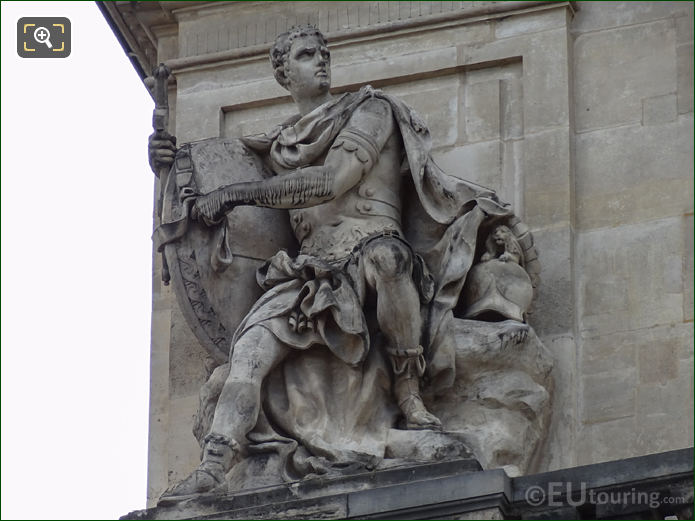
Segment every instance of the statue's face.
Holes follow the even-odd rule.
[[[495,229],[493,235],[493,239],[496,245],[501,246],[505,245],[507,240],[509,237],[509,230],[504,227],[500,226]]]
[[[314,36],[299,37],[293,41],[289,52],[286,69],[287,89],[297,97],[310,97],[322,94],[328,91],[330,87],[330,54],[326,46],[321,44]]]

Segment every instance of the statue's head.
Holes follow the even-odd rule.
[[[491,237],[495,244],[499,247],[506,247],[510,241],[513,237],[511,230],[507,226],[503,225],[498,225],[493,231]]]
[[[299,25],[291,28],[287,33],[279,35],[270,51],[270,57],[275,77],[278,83],[293,94],[306,95],[311,96],[327,92],[330,87],[330,55],[323,34],[314,25]]]

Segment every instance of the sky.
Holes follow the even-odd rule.
[[[151,239],[154,177],[147,164],[147,137],[151,131],[153,102],[94,2],[1,2],[1,10],[1,242],[1,490],[2,519],[113,519],[146,505],[146,486],[151,288]],[[59,16],[71,19],[73,48],[68,58],[19,58],[16,49],[17,19],[26,16]]]

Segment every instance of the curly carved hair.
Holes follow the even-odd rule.
[[[274,71],[274,76],[277,82],[282,86],[286,88],[287,80],[285,69],[289,52],[293,41],[297,38],[311,36],[315,37],[322,45],[326,45],[327,41],[322,33],[316,26],[308,24],[302,24],[290,28],[288,32],[280,34],[270,50],[270,58]]]

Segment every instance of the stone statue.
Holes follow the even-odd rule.
[[[194,429],[203,449],[200,467],[164,495],[174,497],[245,487],[250,478],[257,487],[280,475],[286,479],[379,466],[383,461],[417,459],[407,445],[441,444],[426,459],[446,448],[460,456],[467,451],[448,425],[444,426],[427,402],[435,405],[454,386],[458,363],[456,310],[471,267],[497,262],[513,265],[525,274],[532,293],[531,281],[523,267],[524,247],[535,256],[531,235],[492,191],[441,171],[429,156],[430,134],[422,118],[399,100],[369,86],[335,98],[331,93],[330,55],[324,36],[314,26],[298,26],[279,36],[269,53],[277,82],[291,93],[299,114],[265,135],[187,145],[177,150],[173,137],[160,130],[150,138],[150,160],[155,170],[173,164],[165,194],[164,214],[154,240],[185,281],[177,290],[191,305],[195,331],[205,330],[219,351],[230,347],[229,360],[215,369],[201,392],[201,405]],[[256,277],[263,292],[238,321],[223,318],[232,308],[220,278],[234,266],[235,218],[248,206],[287,211],[298,252],[280,249],[258,269]],[[501,348],[526,342],[529,328],[522,320],[529,303],[523,301],[521,310],[501,315],[514,321],[496,327]],[[535,358],[531,365],[543,388],[551,366]],[[278,223],[256,232],[260,242],[281,234]],[[484,254],[479,251],[480,235],[490,233]],[[533,405],[541,412],[548,404],[547,391],[543,402]],[[188,240],[190,255],[181,253]],[[511,229],[521,230],[519,240]]]
[[[523,254],[521,248],[508,227],[503,225],[500,225],[495,228],[486,241],[486,251],[481,258],[481,262],[486,262],[496,258],[503,262],[514,262],[518,264],[523,264],[522,256]]]

